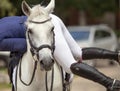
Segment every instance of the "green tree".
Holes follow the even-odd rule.
[[[10,0],[10,1],[14,6],[17,10],[16,16],[17,15],[22,15],[23,13],[22,12],[21,5],[23,0]],[[34,5],[41,3],[42,0],[24,0],[32,7]]]
[[[117,7],[116,8],[115,1],[116,0],[56,0],[56,2],[55,13],[56,13],[60,16],[65,17],[70,16],[68,15],[72,12],[70,10],[74,8],[75,9],[79,11],[82,10],[86,11],[91,13],[92,16],[102,16],[100,15],[104,14],[104,12],[108,11],[115,12]],[[7,15],[11,15],[11,13],[13,14],[17,13],[15,14],[19,15],[23,14],[21,10],[21,4],[23,0],[2,0],[0,3],[0,9],[3,9],[1,10],[2,12],[2,17],[5,13],[6,15],[6,11],[10,13]],[[32,6],[33,5],[38,4],[44,1],[45,6],[50,0],[26,0],[27,3]]]
[[[56,3],[56,11],[61,14],[62,13],[66,15],[68,12],[69,11],[71,11],[68,9],[74,8],[78,10],[79,12],[79,10],[83,10],[89,12],[91,12],[92,16],[102,16],[100,15],[104,14],[104,12],[108,11],[115,12],[117,7],[116,8],[115,1],[116,0],[57,0]]]
[[[0,8],[1,14],[0,12],[0,17],[3,17],[7,15],[8,16],[10,16],[15,14],[17,10],[13,7],[12,2],[11,4],[9,0],[1,0],[0,3]]]

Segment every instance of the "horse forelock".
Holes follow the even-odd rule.
[[[34,20],[34,19],[38,21],[41,21],[45,19],[49,18],[49,14],[48,13],[45,9],[45,7],[40,5],[39,3],[38,5],[36,5],[31,9],[31,13],[29,17],[28,16],[28,20]]]

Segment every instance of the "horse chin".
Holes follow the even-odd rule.
[[[41,60],[39,61],[41,70],[48,71],[49,71],[53,68],[54,64],[54,60],[52,59],[49,60],[45,59],[46,60]]]
[[[50,71],[53,67],[54,66],[47,67],[49,66],[40,65],[40,70],[43,71]]]
[[[49,71],[53,68],[52,67],[50,68],[45,68],[45,71]]]

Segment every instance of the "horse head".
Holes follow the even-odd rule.
[[[47,71],[51,70],[52,66],[53,68],[54,60],[53,56],[54,46],[54,31],[53,33],[54,26],[51,21],[51,17],[49,15],[53,10],[55,5],[54,2],[56,1],[52,0],[51,0],[49,4],[47,5],[49,6],[44,7],[39,4],[40,5],[36,5],[31,8],[24,0],[22,3],[22,9],[24,13],[28,18],[26,22],[27,31],[26,32],[26,36],[28,40],[27,43],[29,45],[28,50],[31,50],[32,56],[36,56],[37,61],[40,63],[40,68],[43,70]]]

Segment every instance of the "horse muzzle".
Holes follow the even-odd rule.
[[[50,71],[53,67],[54,63],[54,59],[51,58],[47,59],[49,58],[45,58],[41,60],[40,61],[40,66],[41,70]]]

